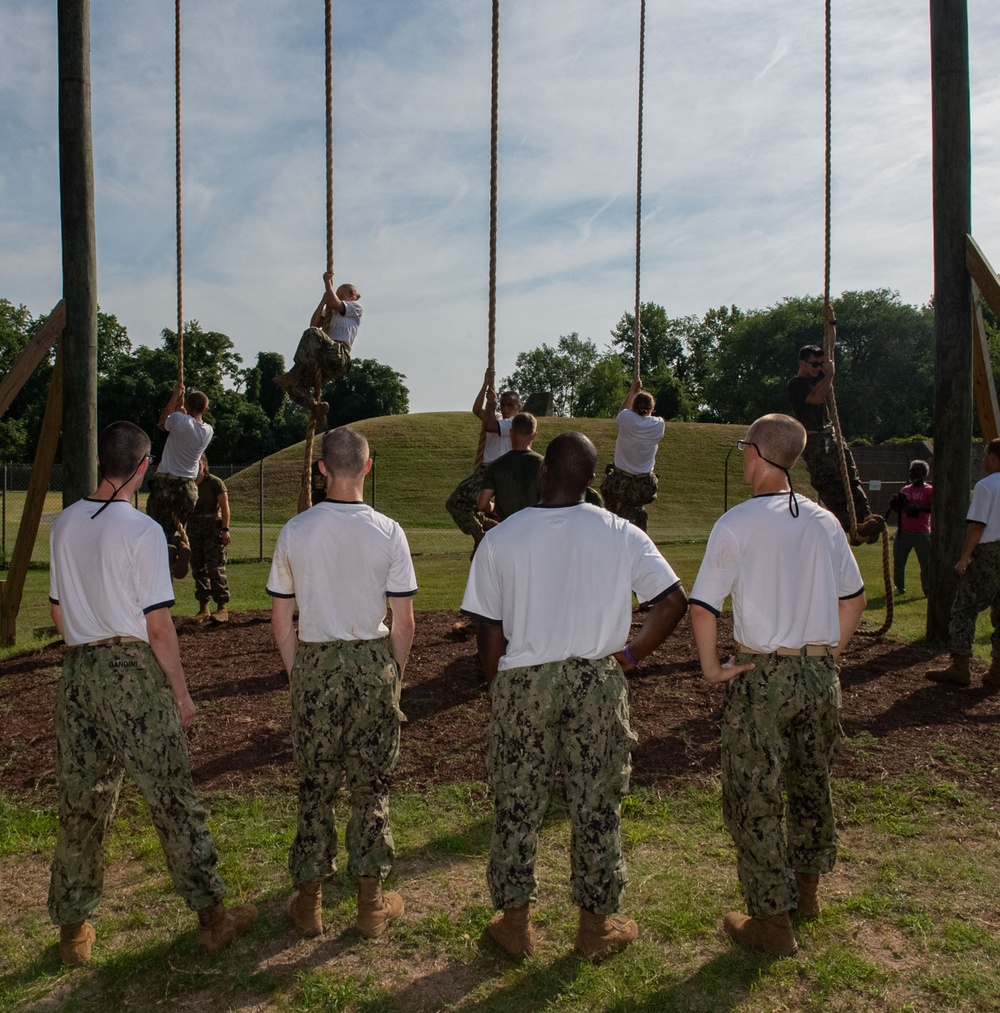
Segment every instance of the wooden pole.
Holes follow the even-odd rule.
[[[58,444],[62,420],[64,367],[61,341],[50,384],[49,392],[21,520],[6,580],[0,583],[0,646],[12,646],[16,639],[16,620],[23,592],[24,584],[49,486],[52,466]]]
[[[61,345],[65,379],[63,413],[70,422],[63,440],[62,456],[65,466],[63,505],[67,506],[92,492],[97,484],[97,286],[91,118],[89,0],[58,0],[59,106],[59,139],[63,288],[67,320]]]
[[[957,583],[954,565],[961,554],[966,534],[963,520],[969,503],[972,400],[972,303],[970,278],[966,264],[966,237],[971,231],[971,145],[967,0],[930,0],[933,173],[935,353],[935,464],[933,515],[935,519],[931,558],[931,592],[928,598],[927,639],[940,642],[947,640],[950,611]]]

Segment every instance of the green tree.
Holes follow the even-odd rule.
[[[368,418],[409,413],[409,394],[404,375],[373,359],[355,359],[347,376],[336,379],[324,388],[323,397],[330,405],[327,425],[332,428]]]
[[[21,461],[28,459],[37,443],[46,404],[54,359],[53,350],[48,350],[12,401],[6,413],[0,421],[0,459]],[[6,375],[24,350],[37,329],[45,320],[44,316],[36,319],[24,305],[16,306],[7,299],[0,299],[0,375]]]
[[[577,332],[559,337],[556,349],[544,343],[539,348],[517,354],[513,373],[502,380],[501,387],[515,389],[523,397],[535,391],[549,391],[553,394],[555,415],[568,416],[573,412],[579,391],[600,357],[596,345],[590,340],[580,339]]]
[[[683,380],[686,360],[685,339],[691,318],[669,318],[663,306],[653,303],[641,303],[640,308],[640,375],[644,377],[665,366],[676,376]],[[612,347],[619,350],[627,371],[632,376],[634,369],[634,313],[626,312],[612,331]]]
[[[607,353],[596,362],[587,377],[578,387],[572,411],[573,417],[582,418],[615,417],[628,392],[631,380],[631,376],[625,366],[622,356],[616,353]]]

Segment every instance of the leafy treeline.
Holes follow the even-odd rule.
[[[744,424],[767,412],[788,412],[785,385],[797,368],[797,351],[803,344],[823,344],[822,298],[790,297],[764,310],[743,311],[734,306],[712,309],[702,317],[669,318],[663,307],[649,302],[641,306],[640,374],[645,388],[656,396],[658,413],[669,419]],[[933,436],[934,325],[932,308],[906,305],[890,290],[844,292],[834,303],[838,321],[838,344],[835,389],[841,423],[847,438],[877,442],[916,435]],[[520,391],[552,390],[558,414],[579,417],[608,416],[617,413],[634,372],[634,314],[626,313],[611,333],[611,341],[604,350],[575,333],[517,356],[515,371],[502,384]],[[1000,332],[993,317],[986,311],[991,347],[1000,345]]]
[[[248,463],[304,439],[307,413],[292,402],[272,380],[286,370],[282,354],[260,351],[255,365],[246,369],[230,338],[219,332],[203,330],[196,320],[184,325],[184,373],[186,388],[204,390],[211,400],[207,418],[216,428],[210,455],[217,462]],[[159,347],[133,346],[124,327],[113,314],[98,314],[98,428],[118,419],[132,420],[154,436],[154,449],[162,443],[155,428],[160,413],[170,397],[177,378],[177,333],[164,329]],[[331,427],[375,416],[408,413],[410,396],[402,374],[373,359],[355,359],[350,374],[324,387],[323,398],[331,404],[328,423]],[[0,460],[18,461],[31,459],[43,416],[54,359],[50,353],[28,381],[0,423]],[[34,319],[27,309],[0,298],[0,376],[8,371],[43,318]]]

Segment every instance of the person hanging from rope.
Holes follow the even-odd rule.
[[[480,419],[486,432],[486,438],[482,463],[473,474],[462,480],[446,501],[446,508],[460,530],[471,536],[477,546],[488,529],[497,523],[488,519],[477,508],[477,502],[482,485],[482,479],[485,466],[511,450],[511,427],[513,418],[521,409],[521,397],[512,390],[503,391],[499,397],[499,412],[497,408],[498,399],[494,389],[494,370],[487,368],[483,383],[472,407],[473,414]]]
[[[186,524],[194,510],[198,500],[197,478],[202,457],[214,434],[214,428],[202,419],[209,406],[209,399],[202,391],[194,390],[186,395],[183,384],[178,382],[157,423],[158,428],[169,433],[156,474],[149,479],[149,494],[146,506],[146,513],[161,526],[167,538],[171,573],[175,579],[183,579],[187,574],[191,553]]]
[[[648,519],[644,506],[654,501],[657,495],[658,481],[653,471],[657,450],[666,430],[664,420],[652,414],[655,409],[655,398],[642,390],[641,380],[636,378],[631,385],[616,419],[618,430],[613,463],[607,466],[601,485],[601,491],[606,508],[645,531]]]
[[[835,367],[832,349],[828,357],[819,346],[810,343],[799,350],[797,374],[787,382],[787,394],[794,415],[807,431],[807,443],[802,456],[810,475],[810,479],[824,506],[835,514],[846,532],[850,532],[851,521],[841,470],[837,436],[832,423],[827,405],[827,397],[833,385]],[[883,527],[883,520],[872,513],[850,450],[845,446],[844,451],[857,523],[858,544],[877,542]],[[826,326],[833,331],[833,345],[836,339],[836,319],[832,305],[828,303],[824,311]]]
[[[316,397],[317,372],[321,379],[321,386],[348,373],[351,367],[351,351],[360,325],[362,314],[361,297],[355,285],[344,284],[334,289],[332,271],[323,274],[325,289],[323,296],[312,317],[310,327],[303,333],[296,350],[292,369],[273,380],[293,401],[324,419],[330,405]]]

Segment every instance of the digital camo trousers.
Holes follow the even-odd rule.
[[[226,569],[227,553],[222,541],[221,521],[218,517],[193,514],[187,523],[187,532],[191,550],[190,564],[195,584],[195,596],[198,603],[205,604],[212,600],[221,605],[230,600]]]
[[[317,404],[316,389],[316,375],[319,370],[321,386],[349,373],[351,366],[351,355],[349,347],[343,342],[333,340],[319,327],[310,327],[303,332],[296,350],[292,369],[274,380],[277,384],[285,389],[290,399],[303,407],[310,408]]]
[[[837,517],[845,531],[850,531],[850,515],[841,471],[836,439],[832,434],[809,434],[802,456],[810,475],[810,480],[824,506]],[[861,483],[853,457],[849,449],[845,447],[845,456],[856,517],[859,523],[871,513],[869,503]]]
[[[647,530],[647,513],[643,507],[657,498],[658,481],[656,475],[635,476],[619,470],[612,465],[608,465],[600,487],[606,509],[634,524],[643,531]]]
[[[840,688],[836,664],[831,657],[786,657],[738,654],[737,663],[755,662],[756,668],[735,677],[726,684],[721,733],[721,760],[724,823],[736,846],[739,879],[750,916],[764,918],[797,908],[797,893],[794,871],[821,874],[831,871],[836,861],[837,839],[829,775],[842,735],[839,719]]]
[[[980,543],[975,548],[968,568],[959,581],[950,615],[949,631],[951,652],[957,655],[972,657],[976,626],[979,613],[988,607],[992,624],[991,653],[993,659],[1000,659],[1000,541]]]
[[[323,878],[334,871],[337,847],[336,796],[343,780],[350,797],[351,814],[345,835],[349,874],[384,879],[393,865],[394,844],[389,822],[389,786],[399,753],[400,723],[406,720],[399,707],[400,679],[398,667],[392,656],[388,638],[340,642],[298,644],[291,679],[291,717],[293,756],[299,778],[297,833],[289,854],[289,870],[295,884]]]
[[[174,885],[191,910],[199,910],[222,899],[226,889],[217,872],[216,847],[205,823],[205,812],[192,784],[187,745],[176,702],[163,672],[147,643],[131,643],[96,647],[72,647],[67,652],[58,689],[55,714],[56,774],[59,786],[59,825],[47,906],[53,922],[62,926],[83,921],[97,909],[102,894],[104,875],[103,842],[113,816],[124,772],[136,782],[150,812]]]
[[[188,540],[185,527],[194,510],[198,497],[198,489],[195,481],[174,479],[158,475],[154,475],[149,478],[149,493],[146,505],[146,513],[162,527],[169,544],[176,545],[186,544]]]
[[[484,515],[476,509],[477,499],[482,487],[483,470],[481,469],[461,481],[446,501],[446,508],[460,530],[478,541],[483,537],[485,531],[483,523]]]
[[[494,798],[494,823],[486,878],[496,910],[522,906],[537,898],[535,867],[539,832],[553,787],[557,764],[562,766],[571,821],[571,888],[573,904],[601,915],[617,912],[627,880],[620,839],[620,813],[631,770],[631,748],[637,740],[629,725],[628,691],[623,671],[613,658],[594,660],[574,659],[498,672],[490,687],[491,715],[488,731],[486,761]]]

